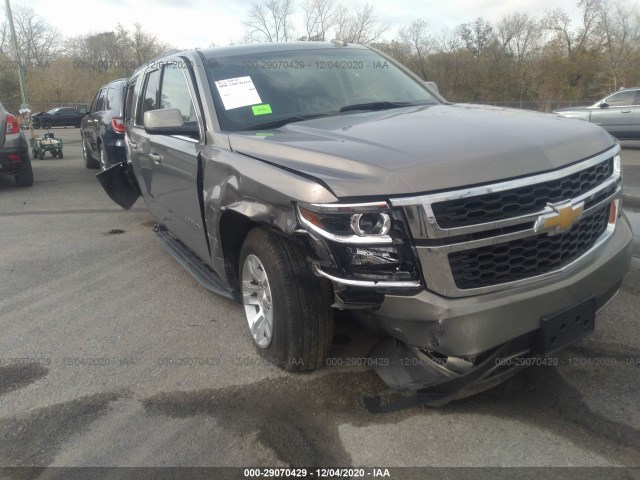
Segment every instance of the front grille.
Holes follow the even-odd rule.
[[[552,180],[542,183],[494,193],[439,202],[432,204],[433,213],[440,228],[454,228],[496,221],[539,212],[546,207],[548,203],[556,203],[570,198],[574,198],[598,186],[614,173],[613,157],[596,165],[562,178]],[[588,208],[596,202],[588,202],[584,208]]]
[[[561,235],[550,236],[545,233],[530,237],[464,251],[450,253],[448,257],[455,284],[460,289],[471,289],[515,281],[543,274],[561,268],[581,256],[592,247],[607,228],[610,206],[606,205],[592,215],[581,220],[570,230]]]

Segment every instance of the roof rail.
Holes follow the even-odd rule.
[[[143,63],[138,67],[135,70],[131,76],[133,76],[139,72],[141,70],[148,64],[152,62],[155,62],[167,56],[175,54],[180,52],[184,50],[175,49],[171,49],[166,51],[165,51],[158,55],[148,60]]]

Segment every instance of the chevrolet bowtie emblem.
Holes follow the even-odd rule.
[[[548,235],[556,235],[568,231],[582,216],[584,209],[584,203],[582,202],[576,205],[572,204],[570,200],[564,202],[553,204],[546,204],[554,211],[543,215],[538,218],[535,227],[535,232],[548,231]]]

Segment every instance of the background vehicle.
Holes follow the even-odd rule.
[[[553,112],[559,115],[571,118],[575,118],[591,122],[601,126],[614,136],[620,139],[636,139],[640,138],[640,88],[627,88],[619,91],[602,99],[593,105],[588,107],[558,109]]]
[[[75,107],[59,107],[52,109],[47,112],[39,112],[32,115],[31,119],[33,128],[42,128],[47,129],[56,126],[67,126],[80,127],[81,121],[86,113],[86,106],[79,106]]]
[[[497,360],[549,355],[594,329],[596,315],[617,291],[630,262],[632,233],[619,207],[622,193],[619,146],[605,130],[590,124],[534,112],[449,103],[402,66],[372,49],[337,41],[239,46],[173,54],[139,69],[128,82],[125,105],[127,162],[97,174],[107,193],[123,207],[130,208],[140,192],[157,223],[156,238],[206,288],[242,302],[249,331],[260,353],[291,372],[322,367],[331,345],[333,326],[332,307],[348,310],[392,336],[370,354],[382,378],[395,389],[420,389],[419,401],[441,401],[465,389],[474,393],[495,384],[516,372],[516,361],[501,365]]]
[[[13,175],[18,186],[31,186],[33,183],[33,175],[28,145],[24,135],[18,125],[17,117],[5,110],[1,103],[0,106],[0,175]]]
[[[123,102],[126,79],[122,78],[111,82],[98,90],[91,105],[89,113],[81,121],[81,133],[84,163],[87,168],[99,168],[103,170],[112,165],[126,160],[124,144]]]

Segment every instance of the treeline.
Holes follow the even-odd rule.
[[[446,98],[459,102],[520,102],[525,107],[542,109],[547,101],[592,101],[620,88],[640,85],[640,12],[614,0],[579,0],[580,17],[572,19],[560,8],[541,17],[515,12],[493,21],[482,18],[446,30],[432,31],[427,20],[419,19],[398,28],[394,39],[388,39],[391,26],[380,19],[372,5],[364,4],[352,10],[332,0],[259,0],[249,7],[244,22],[244,37],[238,42],[321,41],[338,37],[353,43],[370,44],[403,63],[424,79],[435,81]],[[90,101],[97,88],[111,79],[129,75],[136,67],[170,48],[137,24],[131,31],[119,25],[112,31],[66,38],[29,7],[14,8],[14,19],[30,102],[36,111],[39,105]],[[0,101],[15,109],[20,102],[17,72],[8,24],[5,20],[0,27]]]
[[[403,63],[424,79],[436,82],[444,96],[455,102],[520,102],[524,105],[541,105],[548,101],[577,101],[593,100],[620,88],[640,85],[640,12],[623,2],[611,0],[579,0],[580,17],[574,21],[561,9],[552,10],[540,18],[516,11],[493,22],[482,18],[437,32],[431,31],[427,20],[419,19],[399,28],[395,39],[385,41],[379,39],[391,27],[380,19],[371,5],[367,4],[351,12],[333,0],[304,0],[297,8],[292,0],[264,0],[252,5],[245,20],[245,41],[329,40],[335,35],[349,42],[370,44]],[[299,18],[299,25],[294,25],[294,18]]]
[[[19,6],[12,9],[21,63],[25,76],[29,102],[34,111],[51,108],[58,105],[82,102],[88,104],[100,86],[113,79],[130,75],[138,66],[170,48],[170,46],[161,42],[152,34],[146,32],[137,23],[131,31],[119,25],[112,31],[65,38],[59,30],[48,23],[30,7]],[[6,18],[0,25],[0,102],[16,112],[21,101],[17,64],[9,26]]]

